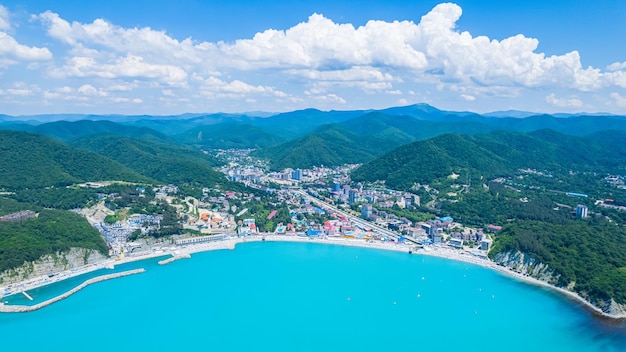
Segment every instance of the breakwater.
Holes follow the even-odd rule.
[[[29,312],[37,310],[64,299],[92,284],[108,280],[117,278],[141,273],[145,272],[145,269],[141,268],[122,272],[105,275],[86,280],[86,281],[69,291],[65,292],[65,293],[43,302],[32,306],[14,305],[5,305],[0,303],[0,312],[12,313]]]
[[[157,263],[160,265],[165,265],[177,260],[182,259],[187,259],[191,258],[191,255],[187,253],[186,254],[178,255],[173,255],[172,257],[162,260]]]

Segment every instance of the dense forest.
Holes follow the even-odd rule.
[[[384,180],[390,188],[406,190],[410,188],[416,183],[430,183],[437,179],[447,177],[452,174],[473,174],[476,180],[515,175],[520,168],[530,168],[555,172],[568,172],[569,170],[618,173],[625,172],[626,146],[622,145],[609,149],[589,138],[566,136],[553,131],[542,130],[526,134],[499,131],[484,135],[473,136],[453,134],[442,135],[428,140],[415,142],[398,148],[356,169],[352,174],[353,181],[370,181]]]
[[[217,185],[224,185],[228,183],[226,177],[212,168],[220,164],[215,158],[196,149],[176,144],[150,140],[143,140],[107,134],[72,141],[73,146],[86,149],[100,154],[114,160],[139,173],[163,183],[170,183],[179,185],[186,184],[196,184],[206,187],[213,187]]]
[[[622,226],[617,226],[602,219],[593,218],[587,221],[573,219],[562,223],[553,223],[531,220],[517,221],[506,225],[497,237],[494,247],[489,254],[493,259],[499,252],[520,251],[533,257],[546,264],[559,275],[558,285],[564,287],[573,282],[575,291],[593,300],[613,298],[618,303],[626,304],[626,229]]]
[[[0,188],[12,190],[39,188],[54,186],[64,186],[79,182],[111,180],[121,180],[139,182],[148,182],[150,179],[113,160],[92,152],[76,149],[44,136],[29,133],[12,131],[0,131],[0,181]]]
[[[108,248],[98,231],[94,228],[81,216],[69,211],[49,209],[45,209],[35,206],[17,202],[6,198],[0,198],[0,216],[22,210],[32,210],[37,212],[38,216],[15,222],[0,222],[0,272],[23,265],[26,261],[34,261],[45,255],[68,250],[73,247],[92,249],[97,251],[104,255],[108,255]]]

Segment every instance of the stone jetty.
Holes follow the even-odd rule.
[[[177,255],[173,255],[172,257],[162,260],[157,263],[160,265],[165,265],[177,260],[182,259],[187,259],[191,258],[191,255],[188,253],[184,253],[186,254]]]
[[[59,301],[64,299],[92,284],[108,280],[117,278],[141,273],[145,272],[145,269],[141,268],[112,274],[105,275],[86,280],[85,282],[65,293],[43,302],[32,306],[14,305],[5,305],[0,302],[0,312],[12,313],[13,312],[29,312],[37,310]]]

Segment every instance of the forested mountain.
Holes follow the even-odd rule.
[[[385,180],[391,188],[408,189],[415,183],[429,183],[438,178],[465,171],[487,178],[513,175],[519,168],[531,168],[556,171],[570,169],[604,171],[623,171],[626,159],[626,152],[614,149],[609,150],[593,140],[563,135],[553,131],[543,130],[527,134],[499,131],[490,134],[473,136],[453,134],[442,135],[428,140],[415,142],[395,149],[355,170],[352,174],[353,181],[368,181]]]
[[[392,149],[404,144],[450,132],[477,133],[485,133],[491,131],[491,127],[471,121],[450,124],[420,120],[411,116],[399,115],[395,116],[376,112],[371,112],[359,117],[335,124],[324,125],[315,131],[297,139],[272,147],[258,151],[254,155],[269,159],[271,168],[277,170],[288,168],[308,168],[321,165],[336,166],[348,163],[361,163],[369,161]]]
[[[337,125],[328,125],[322,127],[315,132],[289,142],[255,152],[254,155],[270,160],[270,169],[279,170],[285,168],[308,168],[312,166],[338,166],[347,163],[360,163],[375,157],[370,144],[364,139]]]
[[[40,134],[62,141],[66,141],[93,135],[108,133],[135,138],[143,138],[159,140],[170,140],[167,136],[154,130],[144,127],[138,127],[125,125],[109,121],[101,120],[96,121],[88,120],[81,120],[77,121],[58,121],[46,123],[38,125],[20,124],[3,126],[4,129],[18,130]]]
[[[72,141],[73,146],[93,151],[116,161],[141,174],[161,182],[179,184],[189,183],[200,184],[208,187],[217,184],[225,184],[227,180],[224,175],[212,169],[219,164],[214,158],[196,149],[179,145],[150,140],[142,140],[108,134],[94,136]]]
[[[78,150],[45,136],[17,131],[0,131],[0,188],[11,190],[29,188],[38,188],[54,186],[64,186],[78,182],[110,180],[120,180],[140,182],[146,182],[150,179],[110,159],[95,153],[83,150]]]
[[[198,146],[205,149],[255,148],[262,148],[279,144],[285,141],[286,139],[255,126],[244,123],[226,122],[217,124],[199,126],[185,132],[174,137],[177,141],[184,144]]]

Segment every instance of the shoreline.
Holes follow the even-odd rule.
[[[39,287],[45,286],[100,269],[113,267],[137,261],[166,256],[171,256],[160,261],[159,265],[166,265],[179,259],[190,258],[192,254],[217,250],[234,250],[237,244],[257,242],[290,242],[326,244],[402,252],[435,257],[477,265],[521,282],[548,289],[565,297],[575,302],[598,318],[615,323],[621,323],[626,322],[626,314],[618,315],[606,313],[576,293],[553,285],[535,278],[515,272],[488,259],[483,259],[469,254],[465,254],[451,249],[437,248],[426,250],[422,248],[418,249],[413,245],[383,242],[369,242],[359,239],[331,238],[313,238],[285,235],[257,235],[245,237],[236,237],[223,240],[178,247],[175,251],[153,252],[123,258],[117,261],[109,259],[97,264],[92,264],[86,267],[75,269],[69,273],[60,273],[51,280],[43,282],[37,282],[33,278],[11,286],[24,288],[14,292],[11,295]],[[115,273],[91,278],[85,282],[107,276],[119,274]],[[0,313],[4,311],[1,307],[19,307],[10,305],[5,305],[0,302]],[[52,299],[53,300],[66,294],[67,292]],[[36,283],[29,285],[32,280]],[[32,306],[19,306],[23,307],[34,307]]]

